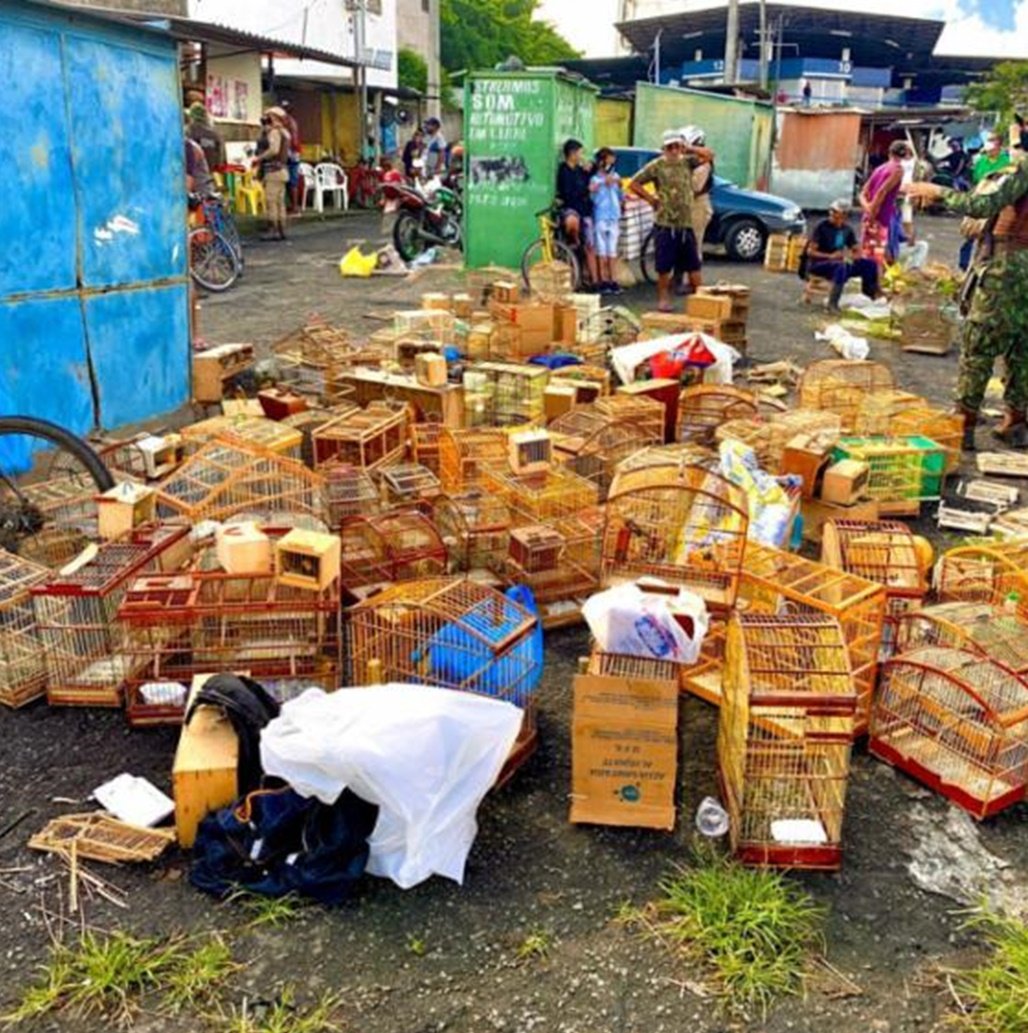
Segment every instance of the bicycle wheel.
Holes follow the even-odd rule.
[[[561,241],[555,240],[551,243],[552,256],[553,260],[567,264],[571,270],[572,285],[576,291],[581,285],[581,268],[577,257],[573,250]],[[530,289],[530,271],[532,267],[544,261],[544,241],[540,238],[528,246],[523,253],[521,261],[521,272],[526,289]]]
[[[653,284],[657,283],[656,264],[656,238],[655,229],[651,229],[644,241],[639,258],[641,276],[647,283]]]
[[[49,561],[45,551],[36,547],[45,536],[64,531],[78,538],[91,529],[96,517],[95,495],[114,486],[114,479],[96,452],[80,438],[52,422],[24,416],[0,417],[0,547],[12,552],[21,552],[43,562]]]
[[[236,256],[239,267],[240,276],[244,270],[245,264],[241,238],[236,224],[231,212],[225,204],[219,202],[219,208],[215,230],[221,234],[231,247]]]
[[[394,225],[393,236],[395,248],[405,262],[411,262],[427,249],[427,244],[421,231],[421,224],[419,218],[410,212],[404,211],[399,214]]]
[[[238,277],[240,269],[238,258],[231,245],[222,234],[204,225],[193,229],[189,235],[190,257],[190,272],[196,283],[205,289],[215,293],[224,291],[233,285]]]

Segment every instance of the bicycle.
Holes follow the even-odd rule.
[[[198,285],[211,292],[218,293],[225,291],[235,283],[242,270],[242,249],[234,221],[225,217],[225,212],[219,197],[200,198],[195,195],[190,198],[190,209],[195,218],[195,223],[190,230],[188,238],[191,276]]]
[[[381,207],[383,199],[383,172],[375,166],[371,159],[360,159],[357,164],[346,170],[348,185],[349,196],[351,203],[357,207],[368,209]]]
[[[245,262],[241,238],[231,209],[222,195],[214,193],[202,198],[201,211],[204,224],[211,226],[214,231],[220,233],[230,245],[237,256],[241,275],[245,268]]]
[[[522,275],[526,287],[530,287],[530,270],[537,264],[558,261],[568,265],[571,271],[572,286],[576,289],[581,285],[581,268],[579,260],[573,248],[564,240],[560,222],[559,212],[552,206],[534,214],[540,225],[540,238],[528,245],[522,255],[521,264]]]

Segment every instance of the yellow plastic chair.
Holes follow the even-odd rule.
[[[266,203],[263,185],[255,179],[252,173],[247,172],[237,179],[235,194],[235,206],[237,213],[244,214],[250,213],[257,215],[266,212]]]

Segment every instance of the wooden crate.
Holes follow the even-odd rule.
[[[275,575],[279,583],[291,587],[320,592],[324,591],[339,578],[341,541],[337,535],[299,529],[293,529],[276,542],[274,554],[275,566]]]

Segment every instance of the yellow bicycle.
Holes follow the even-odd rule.
[[[530,286],[530,272],[536,265],[557,262],[565,263],[570,268],[572,286],[576,289],[581,285],[581,266],[575,251],[564,238],[560,222],[559,210],[553,206],[536,213],[540,228],[540,237],[526,247],[521,260],[521,271],[526,288]]]

